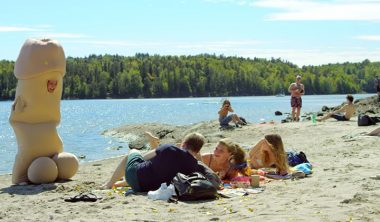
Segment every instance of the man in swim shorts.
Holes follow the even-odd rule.
[[[290,85],[288,90],[291,94],[291,98],[292,116],[292,121],[299,121],[300,119],[300,113],[302,106],[302,100],[301,96],[305,94],[304,86],[301,82],[301,76],[297,74],[296,81]]]
[[[348,121],[354,115],[355,111],[356,110],[354,104],[353,106],[353,101],[354,99],[352,95],[348,95],[346,96],[347,102],[347,104],[346,104],[342,107],[340,109],[328,114],[325,116],[319,119],[316,120],[318,121],[322,121],[332,118],[336,119],[338,121]]]

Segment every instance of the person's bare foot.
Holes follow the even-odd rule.
[[[159,146],[160,142],[160,139],[159,138],[154,136],[151,132],[145,132],[145,135],[149,142],[151,149],[155,149]]]
[[[112,184],[107,183],[102,185],[98,188],[102,190],[111,189],[112,188]]]

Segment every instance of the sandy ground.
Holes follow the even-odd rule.
[[[204,134],[209,142],[201,152],[211,151],[220,138],[230,137],[244,145],[253,145],[268,133],[280,133],[287,148],[305,152],[314,166],[314,173],[308,178],[297,180],[276,181],[266,184],[264,193],[240,197],[210,201],[172,204],[162,201],[151,201],[144,195],[131,195],[126,197],[111,190],[98,190],[99,186],[107,180],[121,158],[115,158],[83,164],[72,181],[45,185],[11,186],[11,175],[0,176],[0,221],[180,221],[297,221],[380,221],[380,181],[369,177],[380,173],[380,137],[362,136],[379,126],[357,127],[356,121],[338,122],[332,120],[322,123],[312,124],[311,122],[268,125],[250,125],[230,131],[220,131],[216,122],[205,122],[190,126],[180,127],[156,124],[126,126],[106,131],[104,134],[126,139],[132,139],[142,142],[139,138],[145,130],[149,129],[163,137],[163,141],[170,143],[178,142],[183,135],[192,131],[198,131]],[[86,202],[70,203],[64,202],[65,198],[75,195],[83,191],[90,191],[103,198],[95,203]]]

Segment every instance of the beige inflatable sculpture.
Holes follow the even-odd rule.
[[[74,176],[78,168],[78,159],[72,154],[63,152],[63,144],[57,132],[56,128],[60,121],[60,103],[62,91],[62,83],[65,72],[66,62],[63,49],[57,41],[46,39],[39,40],[35,39],[30,39],[26,41],[21,49],[19,56],[15,64],[14,73],[18,81],[15,99],[9,120],[14,130],[18,145],[18,150],[13,168],[12,182],[16,184],[27,182],[38,184],[43,183],[50,183],[60,179],[68,179]]]

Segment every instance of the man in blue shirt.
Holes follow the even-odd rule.
[[[201,134],[197,133],[191,133],[185,137],[180,148],[168,144],[159,146],[157,149],[149,151],[145,155],[141,155],[139,151],[135,150],[131,150],[130,154],[123,159],[116,169],[109,182],[103,187],[110,188],[123,176],[125,176],[126,181],[125,186],[127,182],[131,186],[134,191],[141,192],[145,192],[158,189],[162,183],[170,183],[177,173],[182,173],[186,175],[196,172],[202,173],[216,187],[220,185],[220,180],[216,174],[199,160],[197,158],[205,140]]]

